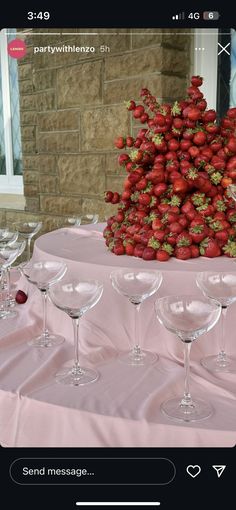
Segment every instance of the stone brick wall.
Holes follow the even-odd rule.
[[[147,87],[162,100],[174,100],[183,96],[190,70],[190,36],[183,35],[180,30],[171,35],[167,31],[154,29],[136,30],[94,30],[98,35],[82,35],[78,29],[76,35],[69,33],[74,31],[56,29],[43,36],[36,30],[25,37],[28,50],[26,57],[19,61],[20,100],[24,177],[25,211],[0,210],[0,215],[9,222],[18,218],[41,218],[44,223],[44,230],[48,230],[60,224],[62,217],[73,214],[98,212],[101,220],[114,209],[104,203],[103,194],[105,189],[120,190],[124,175],[117,163],[117,151],[112,144],[117,135],[135,134],[137,127],[122,103],[129,98],[138,99],[140,87]],[[54,53],[36,51],[35,47],[49,46],[95,46],[95,53],[66,52]],[[104,52],[99,51],[101,45],[110,49]]]

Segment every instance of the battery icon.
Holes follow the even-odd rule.
[[[218,11],[207,11],[203,12],[203,19],[206,20],[214,20],[214,21],[219,19],[219,15],[220,16]]]

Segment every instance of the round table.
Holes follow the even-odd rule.
[[[132,257],[112,255],[107,249],[102,234],[104,224],[83,227],[62,229],[44,235],[37,239],[34,246],[33,261],[63,259],[68,265],[67,275],[71,274],[79,279],[95,278],[103,282],[104,292],[98,304],[82,318],[80,330],[80,350],[88,365],[96,365],[101,375],[95,384],[77,388],[64,386],[55,382],[54,375],[58,368],[73,357],[73,337],[71,319],[49,303],[48,320],[50,329],[65,336],[66,340],[60,347],[46,350],[30,348],[26,341],[39,332],[42,325],[42,312],[39,291],[21,279],[19,285],[29,290],[29,298],[25,305],[21,305],[18,318],[12,331],[12,324],[4,331],[0,343],[1,362],[0,367],[0,404],[4,409],[4,418],[0,418],[0,443],[12,446],[126,446],[136,447],[185,446],[231,446],[235,444],[236,430],[236,406],[235,402],[236,374],[212,374],[200,365],[200,357],[218,352],[219,327],[217,326],[193,343],[191,355],[191,394],[208,399],[214,407],[214,415],[207,420],[197,423],[176,423],[165,417],[160,410],[161,401],[176,395],[183,395],[183,344],[159,323],[154,313],[154,302],[158,297],[173,294],[201,294],[195,282],[196,272],[205,270],[232,271],[235,267],[233,261],[225,256],[213,260],[202,257],[186,261],[180,261],[173,258],[165,263],[154,261],[148,262]],[[134,344],[134,308],[128,301],[113,290],[110,280],[110,272],[117,267],[158,269],[162,271],[163,281],[159,291],[141,305],[139,326],[141,346],[160,354],[159,362],[148,367],[134,367],[120,363],[116,354]],[[227,336],[227,350],[236,356],[236,346],[233,333],[236,304],[228,309]]]

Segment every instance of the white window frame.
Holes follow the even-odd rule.
[[[7,29],[0,30],[0,61],[2,80],[3,111],[4,131],[5,147],[6,169],[6,175],[0,175],[0,193],[17,194],[23,194],[23,177],[18,175],[14,175],[13,170],[13,156],[11,118],[12,120],[11,111],[10,95],[9,76],[8,54],[7,49]]]
[[[207,109],[216,109],[217,103],[217,89],[216,85],[217,83],[218,61],[218,29],[195,29],[194,38],[194,45],[193,49],[194,55],[194,74],[204,77],[204,82],[200,90],[204,95],[207,101]]]

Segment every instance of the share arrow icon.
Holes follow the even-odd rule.
[[[212,466],[215,470],[217,474],[217,477],[220,478],[226,467],[226,465],[212,465]]]

